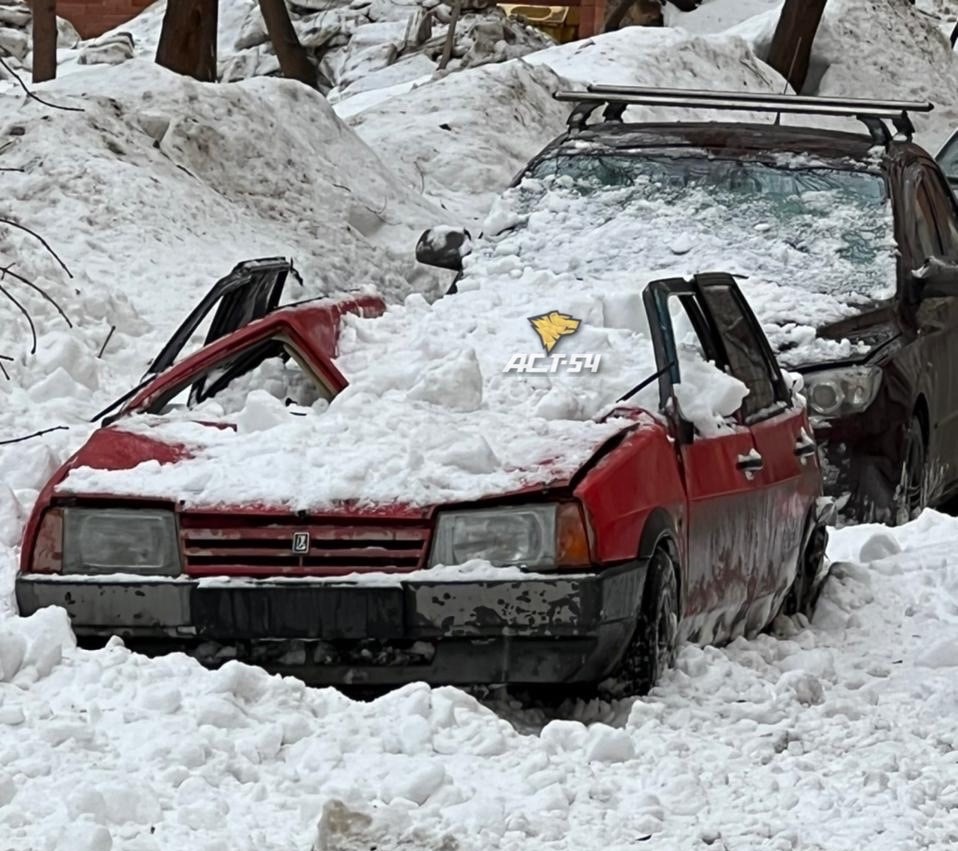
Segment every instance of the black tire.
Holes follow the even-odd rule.
[[[822,568],[826,556],[827,530],[821,526],[816,526],[809,535],[804,544],[795,578],[782,607],[782,612],[787,615],[803,614],[810,619],[813,615],[823,581],[818,578],[823,573]]]
[[[646,694],[656,683],[663,672],[673,664],[677,645],[679,612],[678,585],[674,561],[666,547],[658,546],[650,559],[644,597],[636,628],[624,656],[612,677],[616,684],[616,692],[637,695]]]
[[[920,422],[917,418],[913,418],[906,433],[900,477],[896,493],[894,520],[897,526],[916,518],[925,506],[926,450],[923,433]]]

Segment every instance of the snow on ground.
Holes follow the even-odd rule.
[[[832,552],[852,560],[836,566],[812,627],[780,620],[776,633],[720,649],[684,647],[675,667],[649,697],[607,704],[567,702],[557,714],[522,708],[504,694],[483,703],[456,689],[410,685],[371,702],[355,702],[330,689],[315,689],[233,662],[211,673],[181,654],[150,660],[115,644],[96,652],[75,649],[63,612],[53,609],[0,625],[0,778],[0,834],[5,848],[138,851],[191,848],[269,851],[367,849],[547,849],[706,848],[830,851],[948,849],[958,844],[958,799],[955,714],[958,709],[958,570],[954,563],[958,521],[929,512],[897,531],[863,526],[833,533]]]

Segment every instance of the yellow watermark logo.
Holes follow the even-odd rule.
[[[575,334],[581,328],[582,321],[557,309],[544,314],[528,318],[546,353],[521,353],[513,354],[503,371],[510,372],[540,374],[555,374],[562,368],[568,373],[597,372],[601,362],[601,354],[581,353],[552,353],[561,338]]]

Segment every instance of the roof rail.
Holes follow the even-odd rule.
[[[931,102],[921,102],[785,95],[770,93],[693,90],[603,85],[589,85],[586,91],[559,91],[554,95],[557,100],[577,103],[568,120],[569,127],[576,130],[583,128],[591,114],[601,106],[605,106],[603,117],[605,121],[621,121],[625,108],[633,105],[815,115],[855,118],[865,124],[873,141],[886,146],[893,138],[884,121],[891,121],[897,133],[910,140],[915,132],[908,112],[929,112],[934,108]]]

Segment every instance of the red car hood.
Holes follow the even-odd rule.
[[[187,445],[157,438],[141,425],[135,430],[126,430],[121,422],[93,433],[83,447],[66,462],[49,484],[50,494],[96,499],[159,501],[171,501],[172,495],[152,492],[149,487],[137,488],[128,481],[108,488],[89,487],[69,474],[80,468],[103,471],[119,471],[132,470],[142,464],[154,461],[163,466],[187,462],[196,457],[196,450]],[[539,493],[544,490],[567,488],[584,467],[589,467],[602,452],[605,445],[616,442],[617,435],[597,440],[588,459],[572,469],[560,459],[544,459],[529,471],[530,483],[478,495],[466,500],[437,500],[428,504],[411,504],[398,500],[376,502],[360,498],[322,507],[314,513],[326,515],[347,514],[406,516],[424,517],[431,515],[435,507],[445,504]],[[290,505],[284,500],[243,499],[228,503],[191,499],[185,509],[189,511],[229,511],[233,512],[291,514]],[[637,411],[621,412],[629,422],[622,425],[624,431],[644,416]],[[210,429],[231,428],[225,425],[202,423]],[[524,470],[513,470],[521,480]],[[298,494],[290,493],[288,497],[292,501]]]

